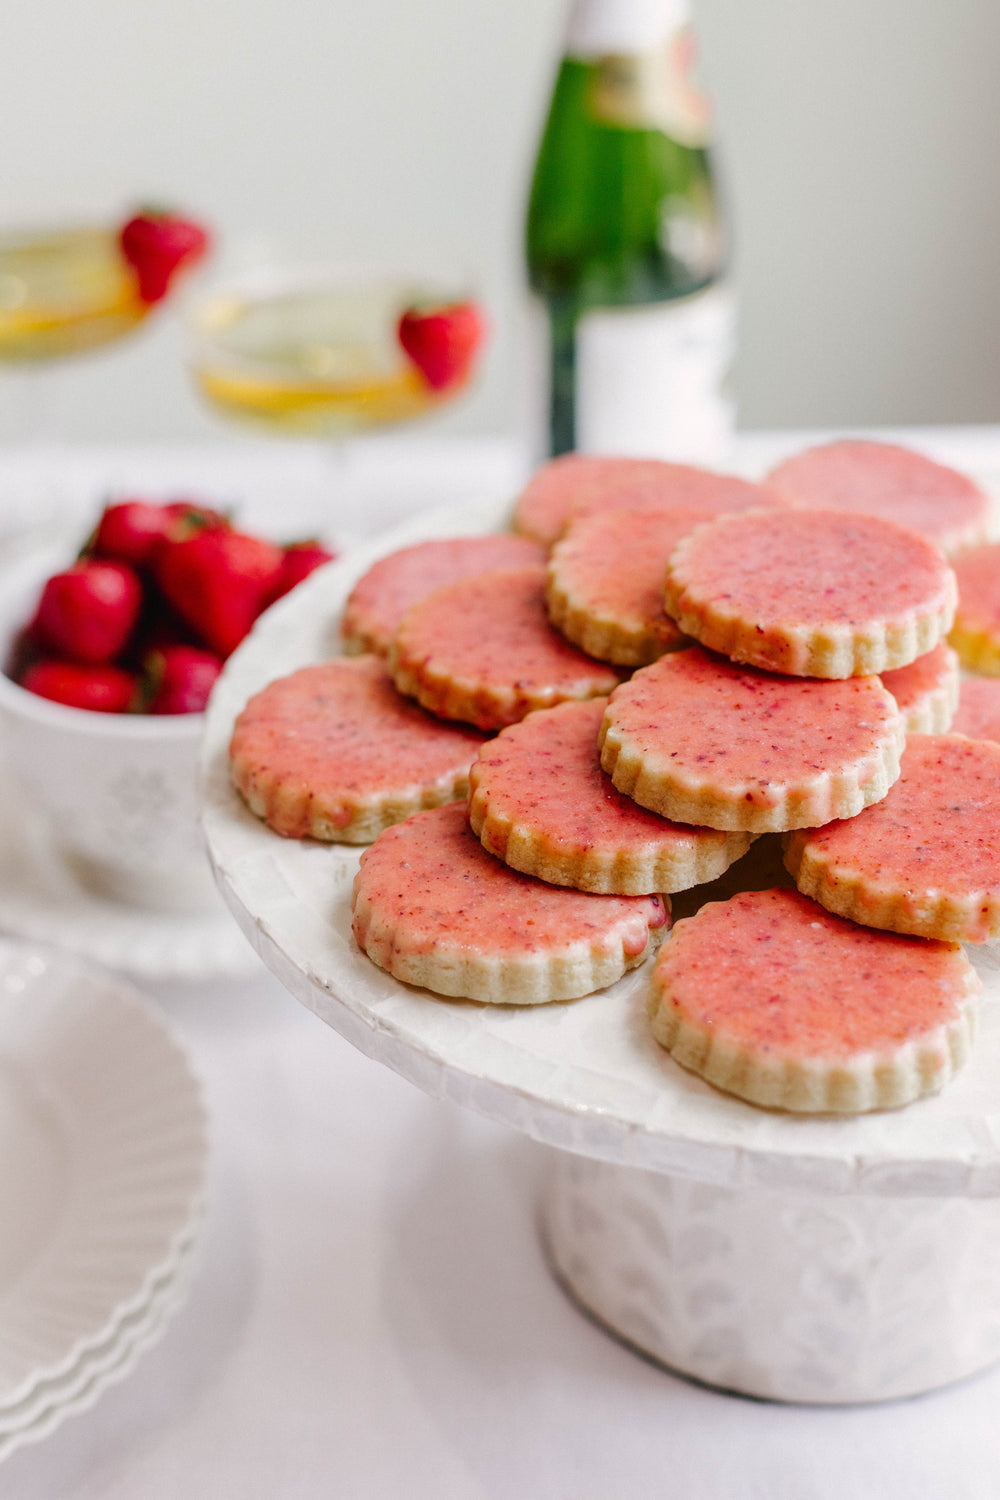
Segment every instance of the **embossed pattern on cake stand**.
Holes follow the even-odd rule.
[[[943,1092],[900,1111],[841,1119],[793,1117],[756,1109],[683,1072],[652,1040],[644,1016],[645,971],[637,970],[604,992],[569,1003],[528,1009],[446,1001],[398,983],[370,963],[350,937],[350,888],[360,852],[278,839],[247,811],[229,785],[226,754],[233,718],[251,693],[278,675],[336,652],[339,614],[350,585],[379,555],[425,537],[469,534],[505,527],[510,503],[493,500],[426,516],[319,572],[265,616],[227,665],[209,712],[203,755],[203,820],[217,880],[238,922],[285,988],[352,1043],[434,1096],[451,1098],[555,1149],[543,1215],[544,1237],[555,1274],[581,1305],[619,1336],[655,1359],[705,1382],[757,1396],[800,1402],[872,1402],[926,1391],[974,1373],[1000,1356],[1000,959],[993,948],[971,952],[985,982],[980,1035],[970,1064]]]

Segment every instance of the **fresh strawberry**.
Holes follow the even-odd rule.
[[[147,303],[155,303],[165,296],[174,277],[182,267],[189,267],[205,254],[209,246],[209,236],[204,227],[189,219],[165,211],[149,210],[139,213],[128,220],[120,229],[119,242],[123,256],[136,273],[140,298]]]
[[[405,352],[421,372],[429,385],[436,391],[457,387],[469,378],[475,358],[486,335],[486,323],[480,308],[473,300],[445,305],[419,304],[409,308],[402,314],[398,326],[398,338]]]
[[[20,684],[34,694],[71,707],[106,713],[123,713],[129,710],[136,696],[137,682],[133,675],[115,666],[97,664],[85,665],[78,662],[51,659],[37,662],[26,670]]]
[[[225,659],[239,644],[269,599],[283,566],[283,551],[277,545],[237,530],[205,530],[180,540],[167,542],[160,550],[155,561],[155,575],[164,596],[210,649]]]
[[[268,602],[273,602],[287,593],[317,568],[327,562],[334,560],[337,554],[316,541],[311,540],[289,544],[284,548],[282,567],[276,584]]]
[[[231,524],[228,515],[199,501],[187,499],[180,499],[163,504],[163,508],[169,519],[169,534],[174,540],[201,530],[212,529],[228,529]]]
[[[38,637],[51,649],[75,661],[90,663],[109,662],[123,650],[139,617],[143,597],[141,583],[132,568],[118,562],[95,560],[80,562],[49,578],[43,587],[33,625]]]
[[[123,562],[137,568],[146,566],[159,546],[168,535],[172,520],[168,507],[139,499],[130,499],[107,505],[102,513],[95,532],[87,550],[92,555]]]
[[[145,710],[151,714],[167,715],[200,712],[204,710],[214,684],[222,669],[222,659],[213,653],[186,645],[172,645],[150,653],[145,662],[148,696]]]

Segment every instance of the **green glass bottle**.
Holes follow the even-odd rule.
[[[705,462],[724,452],[733,424],[733,407],[725,388],[733,347],[733,298],[725,280],[724,237],[710,154],[711,109],[693,79],[693,43],[685,0],[575,0],[571,7],[566,45],[536,161],[527,212],[526,253],[529,284],[546,311],[549,373],[549,451],[627,452]]]

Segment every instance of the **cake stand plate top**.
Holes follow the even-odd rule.
[[[227,749],[234,719],[250,695],[275,677],[338,653],[340,612],[351,585],[380,555],[425,538],[470,535],[507,527],[511,503],[493,498],[428,514],[325,567],[263,616],[227,665],[210,705],[202,756],[204,829],[216,877],[232,912],[259,954],[290,992],[354,1045],[434,1096],[447,1097],[549,1144],[590,1157],[731,1187],[757,1185],[802,1191],[914,1196],[1000,1196],[1000,952],[996,946],[968,950],[983,979],[980,1032],[971,1061],[943,1093],[895,1111],[845,1118],[810,1118],[765,1111],[723,1094],[677,1066],[650,1036],[645,1016],[646,965],[607,990],[576,1001],[524,1008],[441,999],[393,980],[369,961],[351,937],[350,895],[360,850],[280,839],[247,810],[228,780]]]

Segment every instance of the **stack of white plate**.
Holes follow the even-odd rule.
[[[121,978],[43,948],[0,941],[0,1460],[23,1444],[46,1436],[69,1414],[87,1409],[108,1386],[121,1379],[156,1339],[187,1291],[203,1206],[207,1167],[207,1123],[201,1092],[186,1055],[155,1007]]]

